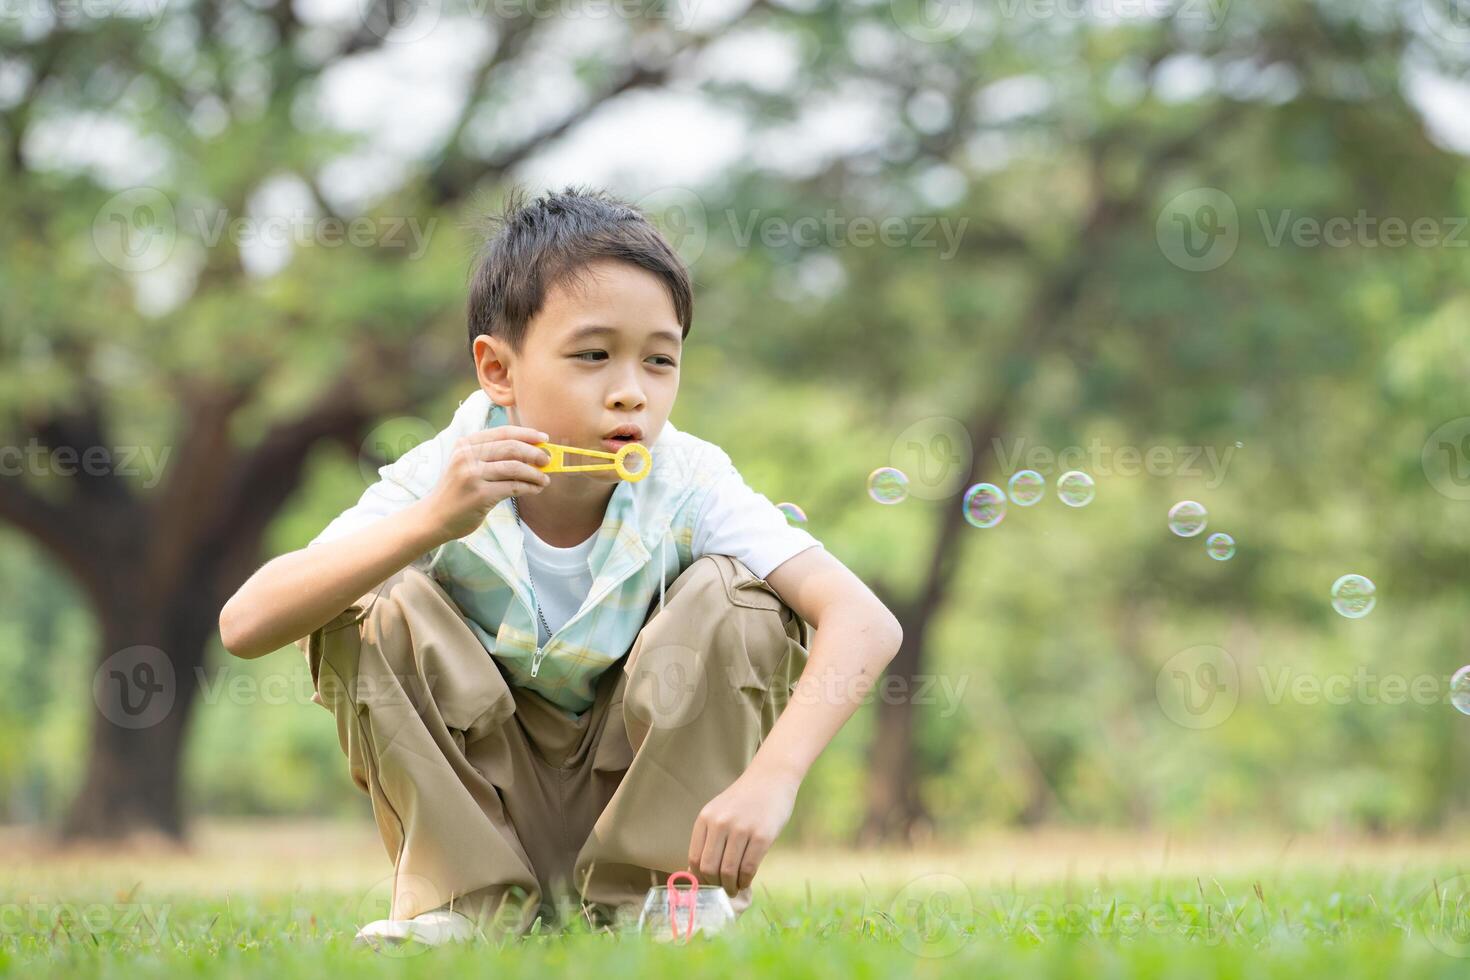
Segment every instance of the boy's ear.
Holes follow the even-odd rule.
[[[481,386],[496,404],[506,407],[514,405],[514,392],[510,371],[512,356],[507,345],[497,338],[481,334],[473,340],[473,350],[478,380]]]

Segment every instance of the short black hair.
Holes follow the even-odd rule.
[[[508,192],[502,211],[486,219],[486,241],[476,257],[469,282],[468,325],[471,354],[476,336],[488,335],[504,339],[519,354],[531,319],[540,311],[550,287],[578,278],[588,264],[599,259],[622,260],[657,275],[669,292],[683,336],[687,338],[692,322],[692,286],[687,268],[668,242],[641,211],[602,190],[568,187],[527,202],[525,190],[515,186]]]

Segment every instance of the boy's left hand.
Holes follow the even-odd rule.
[[[800,781],[748,769],[732,784],[703,807],[695,822],[689,848],[689,869],[704,883],[720,883],[731,896],[750,885],[757,869],[774,841],[790,818]]]

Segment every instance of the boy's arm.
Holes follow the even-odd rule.
[[[899,649],[903,630],[895,617],[857,576],[824,548],[814,546],[797,554],[766,575],[766,580],[787,605],[810,624],[814,631],[807,663],[785,710],[780,714],[743,775],[701,810],[690,841],[689,866],[704,882],[719,882],[732,894],[749,885],[761,861],[790,816],[798,788],[811,765],[851,715]]]
[[[225,649],[238,657],[251,660],[288,645],[322,627],[380,583],[442,543],[436,519],[428,512],[427,501],[420,500],[352,533],[279,556],[258,569],[223,607],[218,623]]]
[[[441,449],[437,441],[423,443],[390,466],[409,475],[422,465],[432,477],[433,490],[419,498],[395,481],[384,479],[368,490],[359,506],[376,518],[366,526],[272,560],[256,572],[223,607],[218,627],[225,647],[236,656],[250,660],[300,640],[331,621],[362,596],[430,550],[474,532],[491,508],[508,496],[540,493],[551,478],[538,468],[551,461],[548,453],[534,444],[549,438],[545,432],[506,424],[458,438]],[[442,464],[435,454],[448,455]]]

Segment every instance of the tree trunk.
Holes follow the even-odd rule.
[[[178,842],[185,838],[185,826],[181,790],[181,766],[185,732],[197,689],[195,668],[200,666],[218,607],[204,588],[195,588],[160,608],[150,603],[119,601],[101,613],[103,635],[91,692],[91,741],[86,774],[60,829],[63,842],[85,839],[117,840],[137,834],[162,836]]]
[[[870,754],[865,817],[858,835],[858,844],[868,845],[887,840],[911,841],[929,821],[918,791],[918,773],[913,751],[915,714],[910,698],[896,699],[892,704],[880,698],[875,738]],[[1030,378],[1036,355],[1047,345],[1078,298],[1087,264],[1076,259],[1061,268],[1035,301],[1025,327],[1006,356],[996,360],[995,374],[1000,380],[995,394],[975,406],[965,428],[974,435],[973,450],[960,486],[969,487],[983,476],[982,458],[1000,435],[1011,403]],[[905,678],[907,691],[918,690],[929,626],[950,592],[967,524],[959,501],[944,505],[937,521],[933,552],[917,599],[896,613],[904,632],[904,642],[885,674]],[[1052,802],[1043,779],[1034,784],[1027,819],[1040,819]],[[1089,221],[1083,241],[1093,238],[1102,222],[1100,215]]]

